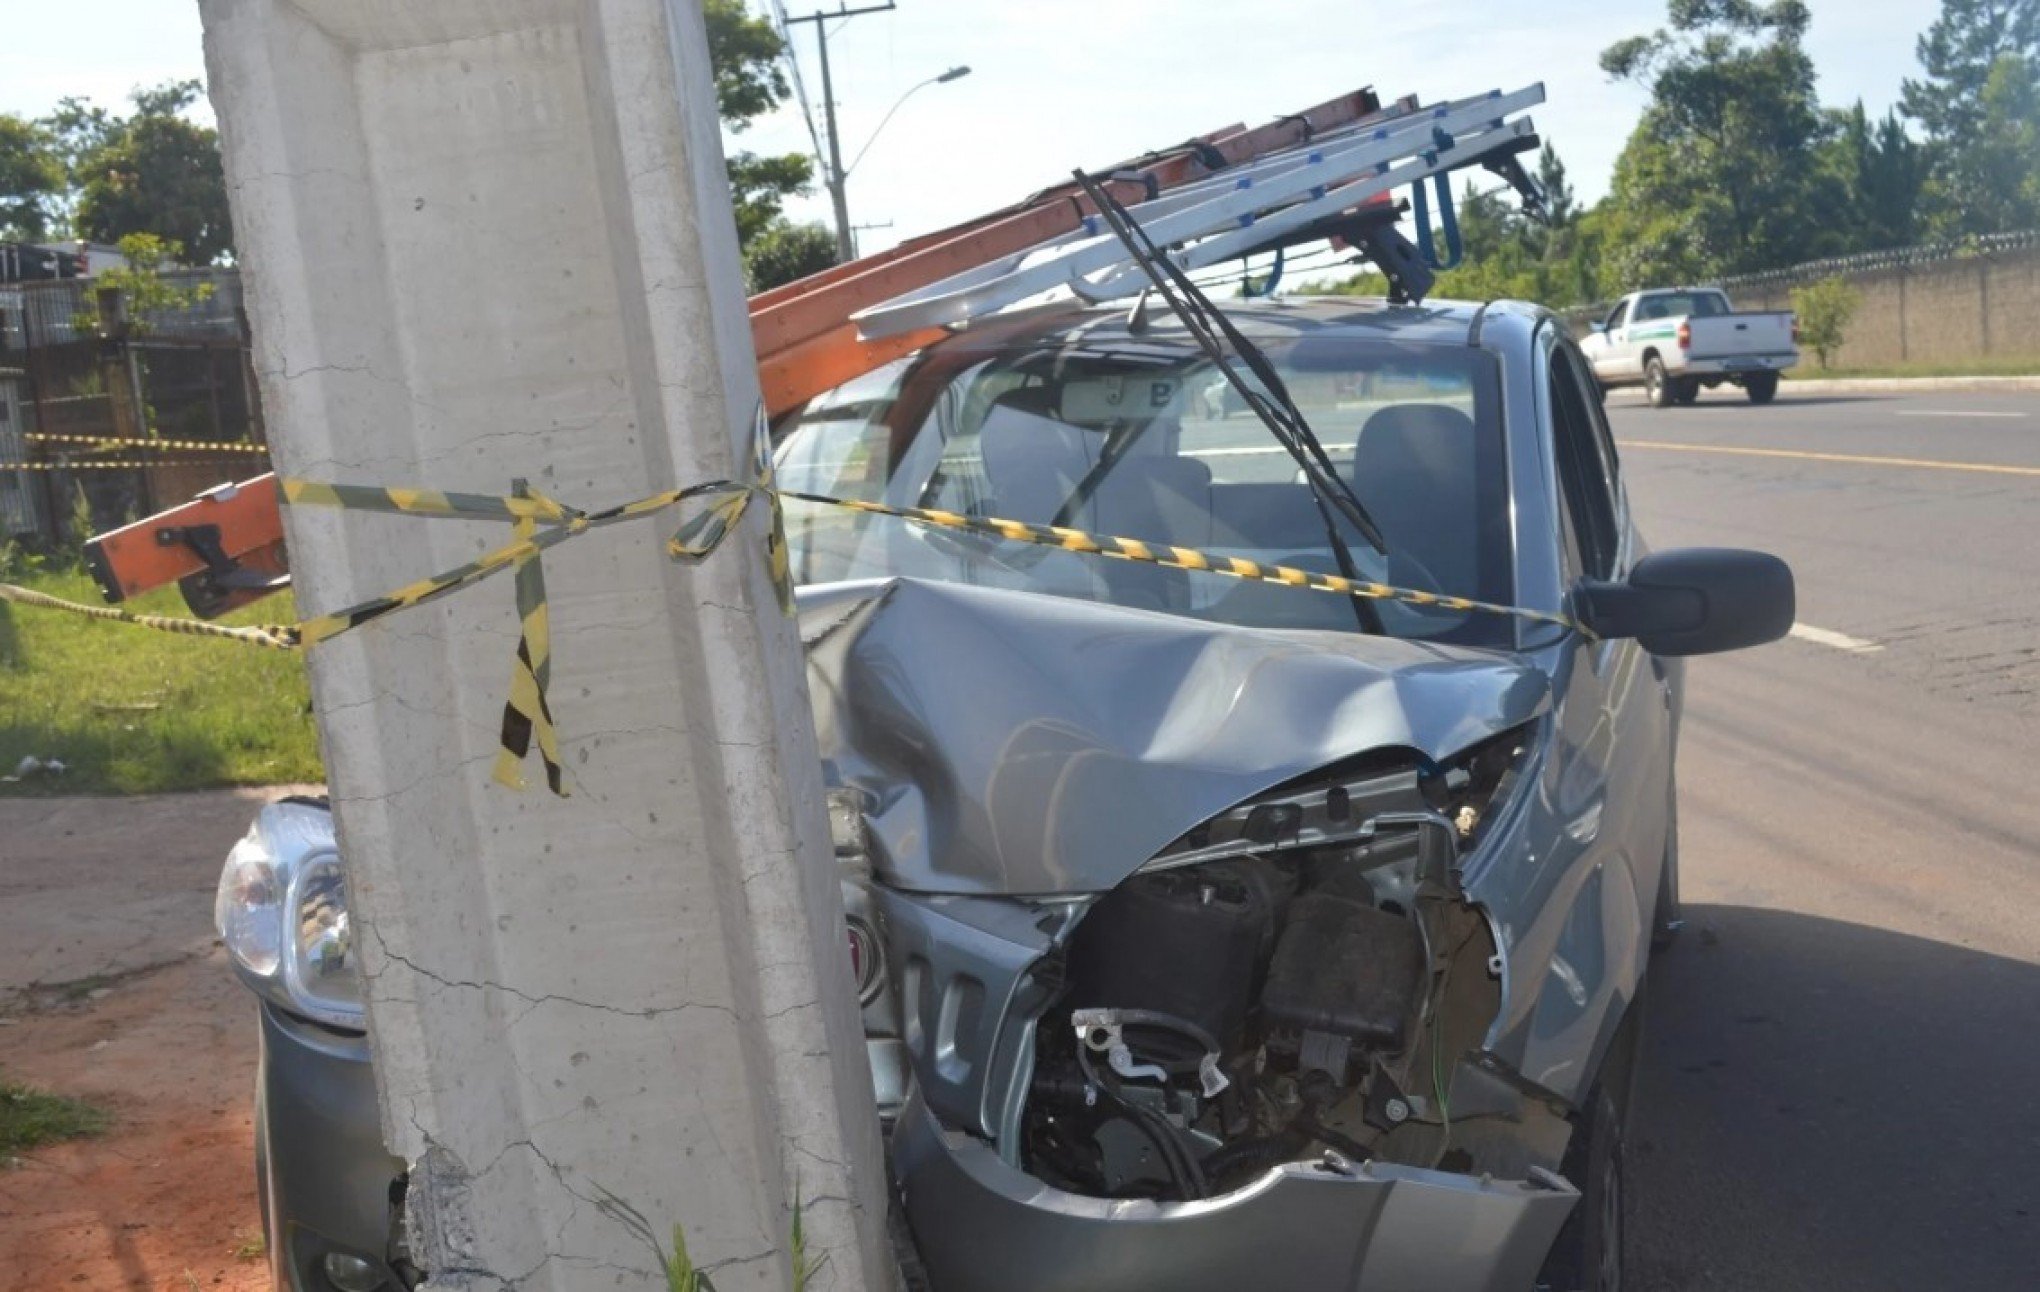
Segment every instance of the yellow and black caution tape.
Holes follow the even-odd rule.
[[[918,524],[983,534],[991,537],[1177,569],[1206,572],[1365,599],[1391,601],[1458,612],[1498,614],[1577,629],[1579,625],[1568,616],[1348,578],[1121,537],[1095,535],[1071,529],[1042,526],[996,518],[978,518],[940,510],[897,507],[884,504],[785,491],[780,497],[900,518]]]
[[[173,467],[200,467],[215,468],[221,465],[215,460],[195,460],[99,461],[0,462],[0,471],[68,471],[91,470],[136,470]]]
[[[63,611],[95,619],[122,622],[175,634],[227,639],[282,650],[297,649],[301,644],[297,627],[290,625],[260,625],[235,627],[182,618],[138,614],[115,607],[85,605],[10,584],[0,583],[0,601]]]
[[[21,437],[30,442],[57,444],[72,444],[89,446],[88,451],[98,451],[116,448],[139,448],[174,451],[212,452],[244,456],[266,456],[269,450],[267,445],[245,442],[234,443],[209,440],[183,440],[156,438],[113,437],[85,434],[42,432],[28,432]]]
[[[547,698],[551,659],[548,610],[540,558],[545,550],[593,528],[639,519],[688,503],[700,504],[667,540],[666,551],[675,560],[696,564],[712,554],[735,532],[754,498],[764,498],[771,512],[767,561],[782,611],[794,608],[781,502],[788,499],[898,518],[907,522],[1090,555],[1265,582],[1333,594],[1469,613],[1503,615],[1586,632],[1578,622],[1564,615],[1359,580],[1127,538],[995,518],[776,490],[762,412],[748,484],[723,479],[663,492],[597,512],[582,512],[520,485],[511,497],[394,487],[349,485],[283,478],[281,485],[286,502],[437,518],[506,521],[514,526],[511,540],[463,565],[347,608],[292,624],[238,628],[82,605],[0,583],[0,599],[162,630],[238,640],[279,649],[308,648],[389,614],[425,603],[508,569],[514,570],[520,633],[493,778],[513,788],[524,788],[520,767],[535,742],[552,792],[565,796],[557,731]]]

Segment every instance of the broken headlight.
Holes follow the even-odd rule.
[[[356,954],[353,948],[344,877],[334,839],[329,811],[305,801],[286,801],[266,806],[226,859],[216,896],[215,925],[242,981],[282,1009],[329,1026],[359,1030],[364,1024]]]
[[[846,916],[848,961],[860,1005],[870,1007],[886,989],[887,969],[884,948],[876,928],[874,908],[870,893],[871,865],[861,796],[853,788],[829,788],[826,797],[832,844],[839,870]]]

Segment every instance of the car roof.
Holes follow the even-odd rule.
[[[1264,343],[1324,331],[1404,343],[1462,345],[1473,343],[1486,305],[1459,301],[1428,301],[1420,305],[1392,305],[1378,298],[1290,296],[1263,300],[1228,300],[1215,302],[1230,322],[1251,340]],[[1091,307],[1065,303],[991,316],[944,344],[950,348],[1067,342],[1188,342],[1189,332],[1164,302],[1148,299],[1144,324],[1132,327],[1133,302]]]

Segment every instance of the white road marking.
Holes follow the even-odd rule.
[[[2023,419],[2029,416],[2027,412],[2011,411],[1928,410],[1901,410],[1894,414],[1900,417],[1933,417],[1956,418],[2001,419]]]
[[[1795,622],[1790,631],[1790,635],[1798,639],[1856,654],[1880,653],[1884,647],[1879,643],[1860,639],[1838,632]]]

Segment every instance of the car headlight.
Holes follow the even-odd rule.
[[[263,808],[248,833],[229,853],[221,877],[215,905],[215,924],[238,973],[249,986],[281,1008],[330,1026],[359,1030],[363,1024],[357,957],[353,948],[343,873],[327,809],[305,801],[285,801]]]
[[[875,906],[870,891],[872,869],[869,854],[869,839],[864,819],[862,795],[852,788],[830,788],[826,796],[832,843],[839,870],[846,915],[849,965],[860,1003],[868,1011],[887,989],[887,965],[883,944],[876,929]]]

